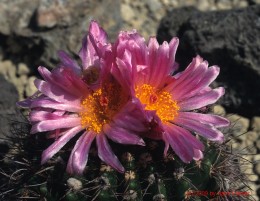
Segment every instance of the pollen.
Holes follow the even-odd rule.
[[[105,114],[104,109],[103,111],[102,106],[100,103],[101,96],[102,92],[101,89],[99,89],[91,95],[90,95],[85,99],[82,101],[81,105],[83,109],[80,113],[81,121],[81,125],[89,130],[91,130],[97,133],[100,133],[104,124],[106,124],[108,121]]]
[[[179,109],[180,109],[177,103],[172,97],[172,96],[169,92],[161,90],[161,91],[156,90],[153,86],[146,84],[142,84],[144,85],[138,86],[135,88],[136,96],[145,106],[146,111],[147,110],[154,110],[159,117],[164,123],[173,120],[178,114]]]
[[[78,114],[81,118],[81,123],[82,127],[87,129],[93,131],[98,134],[102,131],[104,125],[110,123],[110,122],[115,114],[119,111],[122,106],[126,101],[126,98],[119,85],[115,82],[110,82],[112,83],[106,83],[105,86],[97,90],[85,98],[82,99],[81,104],[82,111]]]

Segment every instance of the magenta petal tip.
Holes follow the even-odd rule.
[[[145,146],[146,145],[143,139],[139,139],[141,140],[136,144],[143,146]]]

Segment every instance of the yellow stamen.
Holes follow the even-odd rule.
[[[179,109],[180,109],[177,103],[177,101],[173,100],[172,96],[169,92],[165,91],[157,91],[154,86],[153,88],[152,86],[147,84],[142,84],[144,85],[138,86],[135,88],[136,96],[145,106],[146,111],[147,110],[155,110],[157,115],[158,115],[162,122],[167,122],[174,119],[178,114]]]
[[[92,130],[98,133],[101,131],[103,125],[107,123],[108,120],[107,119],[103,110],[101,109],[99,104],[98,103],[99,100],[102,93],[101,94],[101,89],[99,89],[91,95],[90,95],[85,99],[82,102],[82,108],[84,109],[80,114],[81,118],[81,122],[82,126],[87,127],[88,127],[89,130]]]
[[[110,122],[115,114],[119,111],[122,105],[126,102],[126,98],[127,98],[124,93],[121,89],[119,85],[114,81],[115,82],[110,81],[112,82],[105,84],[103,88],[96,91],[89,95],[81,101],[82,111],[78,114],[81,118],[81,123],[82,127],[86,128],[93,131],[99,134],[102,130],[104,125]]]

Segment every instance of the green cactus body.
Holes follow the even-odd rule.
[[[38,200],[59,201],[57,200],[74,201],[144,201],[176,201],[189,200],[202,201],[212,199],[218,199],[218,196],[211,197],[210,192],[228,192],[229,188],[223,186],[228,186],[232,184],[232,178],[236,178],[239,182],[239,178],[245,179],[242,174],[229,176],[229,174],[238,173],[232,169],[239,169],[239,163],[231,163],[237,158],[228,151],[228,145],[224,144],[220,145],[204,141],[205,146],[204,157],[201,161],[194,161],[189,164],[183,163],[170,149],[166,157],[163,156],[164,143],[160,141],[146,140],[147,147],[133,146],[124,146],[120,147],[116,146],[112,143],[112,147],[125,168],[124,174],[117,172],[110,167],[102,163],[98,158],[95,145],[91,149],[88,163],[83,175],[79,176],[66,174],[66,164],[70,151],[60,152],[44,166],[39,166],[40,156],[41,152],[31,152],[31,147],[28,147],[28,153],[25,145],[22,151],[17,153],[12,157],[18,161],[30,161],[30,164],[26,164],[26,168],[21,164],[6,164],[1,161],[1,166],[5,172],[11,174],[22,168],[24,169],[23,174],[17,176],[15,180],[6,181],[5,192],[9,189],[15,189],[11,193],[1,194],[3,200],[26,200],[25,197],[33,197]],[[34,138],[37,145],[41,139],[28,136],[23,140],[28,144],[28,138]],[[247,197],[239,197],[240,200],[251,200]],[[232,165],[224,166],[228,159]],[[224,185],[224,181],[230,181],[229,185]],[[231,194],[228,198],[235,200]],[[219,198],[224,199],[223,194]],[[74,184],[69,183],[74,180]],[[232,190],[236,188],[233,185]]]
[[[126,170],[124,174],[120,175],[119,176],[119,177],[121,181],[119,186],[118,189],[121,195],[121,199],[125,200],[134,201],[139,201],[143,200],[141,198],[142,195],[140,181],[139,175],[137,173],[137,169],[136,162],[134,157],[135,156],[128,152],[126,152],[121,155],[122,160],[122,164],[124,165],[125,169]]]
[[[100,186],[99,191],[98,193],[97,191],[97,200],[102,201],[109,200],[113,201],[116,200],[116,195],[115,197],[117,186],[117,179],[116,172],[110,167],[105,165],[101,165],[100,172],[100,177],[98,178]]]

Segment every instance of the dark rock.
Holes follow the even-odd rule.
[[[169,41],[174,36],[180,37],[180,45],[178,50],[176,60],[180,63],[182,70],[192,60],[190,59],[198,54],[209,61],[209,65],[219,65],[221,68],[221,72],[215,84],[225,86],[226,90],[226,94],[222,101],[225,105],[228,112],[238,113],[244,116],[254,116],[260,113],[260,108],[258,105],[260,101],[260,92],[259,94],[260,85],[260,4],[243,9],[226,11],[204,12],[197,11],[195,8],[185,8],[173,10],[162,20],[158,30],[158,38],[160,42],[165,40]]]
[[[16,108],[16,103],[18,100],[18,93],[14,85],[13,85],[7,81],[6,81],[2,75],[0,75],[0,86],[2,90],[1,89],[0,108],[0,148],[1,144],[5,144],[8,140],[8,137],[10,137],[12,133],[11,130],[11,126],[13,122],[18,121],[19,121],[19,117],[18,112]],[[5,145],[4,145],[2,146],[7,146]]]
[[[8,59],[18,63],[22,61],[24,63],[35,68],[39,65],[46,65],[50,67],[57,63],[57,50],[61,49],[76,56],[80,48],[82,39],[88,28],[89,22],[93,19],[97,20],[106,30],[111,38],[114,38],[116,34],[117,34],[122,23],[120,12],[120,0],[101,0],[97,1],[93,0],[77,0],[73,1],[65,0],[22,0],[16,1],[2,0],[0,6],[0,23],[1,27],[0,32],[0,52],[3,52],[4,59]]]

